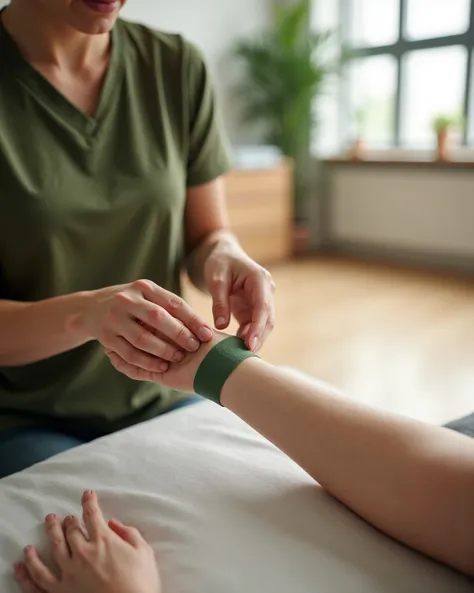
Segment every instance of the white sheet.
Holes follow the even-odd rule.
[[[306,474],[272,446],[230,413],[210,403],[202,403],[66,453],[0,483],[0,593],[17,592],[10,566],[26,543],[44,544],[42,520],[49,511],[63,514],[78,513],[80,495],[85,488],[96,488],[108,518],[115,517],[140,528],[154,546],[163,574],[166,593],[466,593],[472,590],[466,579],[408,550],[375,531],[321,491]]]

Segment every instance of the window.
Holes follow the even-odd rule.
[[[397,41],[399,29],[399,10],[398,6],[399,0],[354,0],[352,7],[351,24],[351,42],[357,46],[374,46],[391,45]]]
[[[340,0],[341,27],[346,44],[356,52],[356,59],[349,62],[341,96],[341,121],[350,122],[353,128],[357,119],[364,130],[365,140],[369,146],[400,146],[410,148],[432,147],[436,139],[431,126],[436,115],[463,116],[467,122],[460,141],[474,145],[474,0]]]
[[[408,39],[412,40],[416,40],[454,35],[465,33],[469,27],[470,7],[471,3],[470,0],[408,0],[406,34]]]
[[[382,55],[355,61],[351,64],[350,78],[351,108],[354,123],[358,129],[354,132],[362,135],[366,141],[375,146],[386,147],[390,145],[392,141],[395,118],[395,106],[397,75],[397,62],[392,56]]]
[[[468,54],[465,47],[460,46],[422,50],[407,53],[404,59],[404,72],[401,121],[402,125],[402,144],[417,147],[430,147],[435,139],[432,129],[432,121],[438,114],[449,114],[461,116],[463,112],[467,61]]]

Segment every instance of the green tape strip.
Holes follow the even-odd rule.
[[[236,337],[229,337],[218,344],[209,352],[201,364],[196,374],[194,382],[194,392],[220,405],[220,396],[225,383],[229,377],[242,362],[251,357],[257,357],[257,355],[247,349],[243,340]]]

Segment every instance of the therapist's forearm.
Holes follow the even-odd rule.
[[[89,305],[90,298],[87,293],[76,293],[74,294],[28,303],[14,301],[0,300],[0,367],[19,366],[30,364],[60,354],[83,344],[87,341],[69,326],[68,322],[71,317],[84,311]]]
[[[228,379],[221,394],[221,403],[266,437],[302,467],[330,493],[374,526],[400,541],[463,572],[474,575],[474,441],[445,429],[379,411],[346,398],[327,388],[289,374],[257,359],[250,359],[241,365]]]

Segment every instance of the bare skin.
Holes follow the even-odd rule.
[[[343,396],[335,390],[292,375],[257,358],[252,358],[240,365],[227,381],[221,394],[221,403],[272,442],[304,469],[326,490],[367,521],[393,538],[455,569],[474,576],[474,440],[446,429],[375,409]],[[197,369],[205,356],[213,346],[226,337],[217,333],[212,341],[161,375],[145,374],[143,379],[156,381],[176,389],[191,391]]]
[[[167,370],[169,362],[183,360],[185,352],[197,351],[201,342],[212,338],[212,330],[182,299],[149,281],[141,280],[134,283],[50,299],[34,303],[19,303],[0,300],[0,366],[19,366],[47,358],[63,352],[92,340],[97,340],[107,350],[111,350],[134,366],[148,371],[161,372]]]
[[[23,593],[161,593],[161,582],[153,550],[136,529],[126,526],[115,520],[106,523],[94,492],[86,491],[82,500],[84,529],[77,517],[67,517],[63,523],[57,515],[47,515],[45,522],[45,528],[51,544],[52,556],[57,569],[55,573],[43,563],[35,547],[27,546],[24,552],[24,561],[16,563],[14,567],[16,577]]]
[[[227,380],[221,394],[221,403],[272,442],[303,468],[328,492],[381,531],[410,547],[465,574],[474,576],[474,446],[474,440],[445,429],[374,409],[342,396],[332,389],[295,376],[272,366],[256,357],[242,363]],[[164,373],[144,375],[144,380],[157,381],[178,390],[191,391],[197,370],[210,349],[227,337],[223,334],[216,334],[211,341]],[[29,559],[30,549],[17,574],[24,593],[62,593],[62,589],[32,588],[39,585]],[[104,563],[98,556],[96,572],[104,571],[110,581],[114,582],[114,564]],[[74,589],[72,593],[122,593],[121,589]],[[33,558],[38,566],[37,554],[33,551]],[[142,593],[155,593],[153,588]]]

